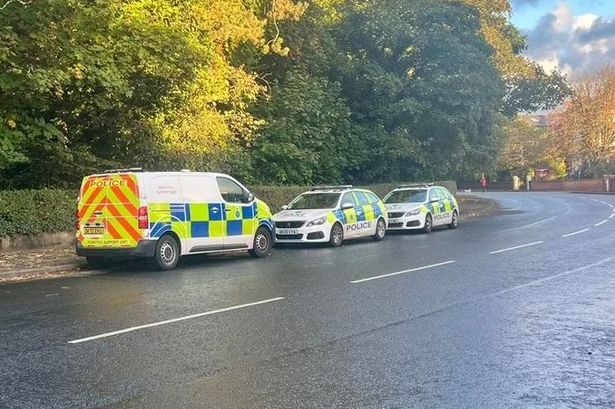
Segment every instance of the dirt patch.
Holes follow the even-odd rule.
[[[487,216],[496,212],[499,208],[497,201],[483,197],[479,194],[463,194],[456,196],[460,207],[460,211],[462,219],[474,219]]]

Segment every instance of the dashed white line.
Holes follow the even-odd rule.
[[[284,300],[284,297],[278,297],[264,300],[215,310],[205,312],[186,316],[167,320],[143,325],[123,329],[84,338],[69,341],[70,344],[75,344],[108,337],[138,330],[148,328],[159,326],[185,320],[187,320],[201,317],[240,309],[263,304]]]
[[[590,230],[591,229],[588,228],[584,229],[574,232],[563,235],[561,236],[564,238],[575,236],[586,232]]]
[[[503,249],[490,252],[489,254],[497,254],[510,251],[524,248],[537,245],[544,243],[544,241],[537,241],[530,243],[526,244]]]
[[[607,202],[607,205],[611,208],[615,208],[615,206],[612,204],[608,204]]]
[[[433,268],[450,264],[454,263],[457,261],[452,260],[430,265],[414,268],[397,272],[371,277],[366,278],[352,281],[349,283],[356,284],[361,283],[378,279],[390,277],[398,275],[405,274],[422,270]]]
[[[606,219],[608,220],[604,220],[594,225],[596,227],[598,227],[608,222],[610,220]]]
[[[610,220],[612,218],[615,217],[615,213],[612,213],[609,217]]]

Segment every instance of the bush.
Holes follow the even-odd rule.
[[[19,235],[33,235],[41,233],[68,231],[72,229],[74,224],[74,214],[76,207],[77,192],[72,190],[41,189],[43,190],[32,190],[0,191],[0,237]]]
[[[30,190],[0,191],[0,237],[20,235],[33,235],[41,233],[52,233],[73,230],[76,205],[77,190],[42,189],[41,190]],[[250,188],[254,194],[269,205],[273,212],[277,212],[294,198],[310,188],[301,186],[254,186]],[[399,185],[399,183],[387,183],[365,186],[382,198],[387,193]],[[456,185],[454,181],[443,181],[436,184],[449,188],[452,193],[456,193]]]

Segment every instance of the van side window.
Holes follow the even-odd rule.
[[[223,177],[216,177],[217,181],[220,192],[223,198],[226,202],[239,203],[243,200],[246,194],[243,188],[235,182],[230,179]]]

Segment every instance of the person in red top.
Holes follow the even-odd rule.
[[[480,181],[480,185],[484,193],[487,189],[487,179],[486,179],[484,174],[482,174],[481,177]]]

